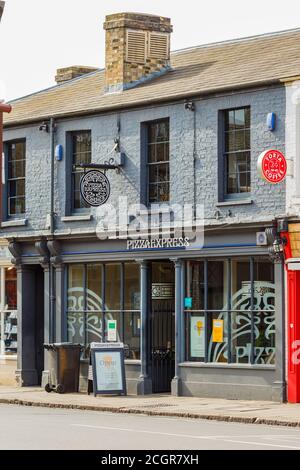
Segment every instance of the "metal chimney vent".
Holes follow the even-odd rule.
[[[169,34],[158,33],[154,33],[150,32],[149,35],[148,54],[149,58],[153,58],[162,59],[168,60],[170,55],[169,50]]]
[[[128,30],[127,33],[126,61],[133,63],[145,64],[146,58],[146,33],[138,31]]]

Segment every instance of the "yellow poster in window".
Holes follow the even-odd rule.
[[[223,343],[224,341],[224,320],[213,320],[213,343]]]

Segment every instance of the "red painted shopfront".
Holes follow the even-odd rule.
[[[289,403],[300,403],[300,249],[300,223],[298,224],[290,224],[288,232],[281,232],[281,238],[284,242],[284,253],[287,276],[287,338],[288,348],[287,381],[288,389],[287,398]]]

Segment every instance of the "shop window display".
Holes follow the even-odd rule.
[[[0,355],[15,355],[17,352],[17,276],[16,269],[12,267],[7,268],[1,268],[1,316],[0,321],[1,329],[0,333],[1,341],[1,348]]]
[[[140,359],[140,293],[139,266],[133,263],[104,263],[106,264],[71,265],[68,270],[68,309],[67,313],[68,335],[68,341],[77,342],[88,347],[91,342],[102,342],[108,340],[108,323],[112,320],[116,322],[116,335],[114,340],[124,342],[127,359]]]
[[[208,260],[187,262],[186,277],[186,294],[189,304],[185,311],[186,323],[186,357],[188,361],[219,363],[255,364],[270,365],[275,364],[275,289],[273,264],[269,260],[262,258],[244,258],[246,259],[212,261]]]

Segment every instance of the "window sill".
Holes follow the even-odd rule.
[[[233,200],[229,200],[222,202],[217,203],[216,206],[217,207],[235,206],[242,205],[249,205],[253,204],[253,200],[251,199],[231,199]]]
[[[1,223],[1,228],[18,227],[26,226],[27,224],[27,219],[10,219],[12,220],[5,221]]]
[[[186,362],[178,364],[181,367],[204,368],[225,369],[235,369],[258,370],[267,370],[272,371],[276,370],[276,366],[274,365],[261,365],[257,364],[251,365],[252,364],[233,363],[227,364],[229,363],[212,363],[192,362]]]
[[[66,223],[71,222],[87,221],[91,221],[93,217],[91,214],[87,214],[89,215],[75,215],[63,217],[61,217],[61,221]]]

